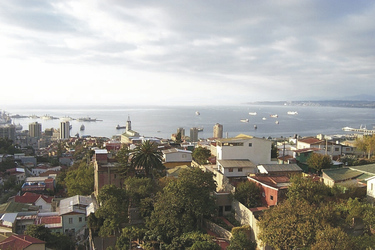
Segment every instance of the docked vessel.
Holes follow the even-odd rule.
[[[120,130],[118,129],[126,129],[126,126],[122,126],[118,125],[117,124],[116,129]]]
[[[287,114],[290,115],[296,115],[299,113],[296,111],[288,111]]]
[[[101,121],[103,120],[99,120],[95,118],[87,117],[82,117],[77,119],[78,121],[87,122],[92,122]]]

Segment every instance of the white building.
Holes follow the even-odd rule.
[[[271,157],[272,142],[268,140],[251,136],[241,134],[233,138],[218,139],[216,145],[216,150],[217,160],[242,160],[246,159],[250,161],[255,165],[262,164],[272,164]]]
[[[62,121],[64,122],[60,122],[60,139],[69,139],[70,137],[70,125],[69,121]]]
[[[190,165],[192,161],[192,152],[188,150],[185,150],[174,148],[165,150],[162,151],[164,164],[167,168],[172,167],[174,167],[178,165]]]
[[[243,160],[237,159],[239,160],[219,160],[217,161],[218,171],[220,171],[224,176],[229,177],[245,177],[249,175],[250,174],[255,174],[257,171],[256,165],[251,162],[250,160],[246,159],[241,159]]]

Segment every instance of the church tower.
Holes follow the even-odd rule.
[[[130,131],[131,129],[131,123],[130,116],[128,116],[127,124],[126,127],[126,131]]]

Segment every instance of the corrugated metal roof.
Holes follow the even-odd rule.
[[[302,171],[302,169],[296,164],[263,164],[260,166],[263,166],[267,171],[268,172],[275,172],[292,171]]]
[[[350,167],[350,169],[355,170],[357,170],[362,172],[366,172],[366,173],[375,175],[375,164],[369,164],[365,165],[352,167]]]
[[[221,166],[225,168],[236,167],[247,167],[256,168],[256,165],[249,160],[247,159],[241,159],[239,160],[218,160],[218,162]]]
[[[336,182],[341,181],[357,178],[363,174],[362,172],[348,168],[339,168],[337,169],[327,169],[323,170],[323,173],[329,178]]]

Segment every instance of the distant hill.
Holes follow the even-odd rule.
[[[366,95],[367,96],[363,95],[359,96],[356,96],[348,97],[348,99],[338,100],[332,100],[310,101],[271,101],[255,102],[251,102],[245,104],[254,105],[275,105],[298,106],[319,106],[342,107],[365,108],[375,108],[375,98],[374,96]],[[357,99],[356,101],[356,98],[360,98],[359,100]],[[373,98],[373,100],[370,99]]]

